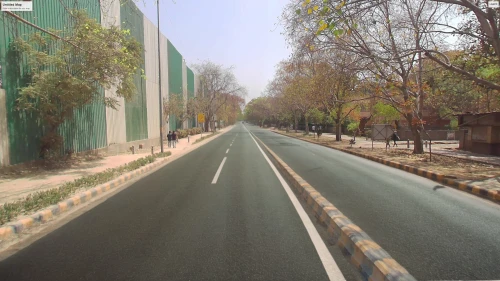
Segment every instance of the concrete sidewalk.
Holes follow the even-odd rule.
[[[100,155],[95,159],[88,161],[80,161],[73,163],[69,168],[44,171],[20,178],[10,177],[6,176],[0,177],[0,205],[20,199],[25,197],[31,193],[56,188],[65,183],[86,176],[102,172],[108,169],[116,168],[151,154],[151,147],[147,147],[136,151],[135,155],[131,153],[114,155]],[[189,136],[189,143],[187,137],[179,140],[175,148],[168,148],[166,140],[164,143],[164,152],[171,151],[171,157],[178,155],[184,154],[189,147],[193,145],[195,141],[201,138],[202,134]],[[154,153],[160,152],[160,145],[154,147]],[[229,126],[217,131],[223,132],[233,127]],[[204,137],[212,132],[203,133]]]

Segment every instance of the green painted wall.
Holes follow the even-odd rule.
[[[173,44],[168,40],[167,48],[168,54],[168,62],[169,84],[169,96],[178,95],[182,98],[182,56],[177,50]],[[169,121],[170,130],[176,130],[181,126],[175,116],[171,115]]]
[[[188,99],[193,98],[194,98],[195,94],[195,90],[194,73],[189,67],[186,67],[187,71],[187,85],[188,95]],[[193,118],[190,123],[190,127],[195,127],[196,125],[196,120]]]
[[[139,69],[134,79],[137,90],[137,93],[131,101],[125,102],[126,134],[127,142],[132,141],[146,139],[148,138],[147,119],[147,110],[146,87],[145,81],[141,76],[141,72]],[[140,10],[136,6],[133,1],[129,0],[121,4],[120,12],[121,14],[121,29],[129,29],[132,36],[144,47],[144,16]],[[144,62],[141,67],[143,70],[145,67]],[[143,59],[145,58],[145,54],[143,52]]]
[[[25,86],[27,82],[26,78],[27,74],[26,58],[20,57],[11,46],[11,42],[18,36],[26,36],[31,33],[39,31],[21,22],[4,13],[0,13],[0,64],[2,68],[2,86],[6,91],[7,118],[9,134],[10,154],[10,163],[14,164],[39,159],[39,141],[43,133],[43,128],[36,120],[36,116],[27,115],[17,110],[15,103],[18,96],[18,88]],[[94,104],[84,108],[76,113],[74,119],[61,126],[60,133],[65,137],[64,150],[71,148],[76,152],[99,148],[106,146],[106,130],[105,109],[104,104]],[[46,0],[42,1],[33,1],[33,12],[17,12],[16,14],[30,22],[46,29],[61,29],[68,28],[68,14],[65,8],[79,8],[84,9],[94,18],[100,22],[100,7],[99,0]]]

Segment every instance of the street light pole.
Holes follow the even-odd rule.
[[[159,17],[160,13],[159,4],[159,0],[157,0],[157,26],[158,48],[158,64],[159,70],[158,74],[159,90],[159,102],[160,134],[160,143],[161,153],[165,152],[164,151],[163,140],[163,121],[162,106],[161,85],[161,61],[160,40],[160,19]]]

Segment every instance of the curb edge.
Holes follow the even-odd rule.
[[[348,257],[350,262],[359,270],[365,280],[381,281],[384,280],[417,281],[413,276],[365,233],[361,228],[356,225],[342,213],[313,187],[297,174],[282,160],[259,139],[260,143],[272,157],[277,166],[280,171],[296,190],[298,194],[314,213],[314,214],[327,229],[330,243],[338,246],[341,250],[344,256]]]

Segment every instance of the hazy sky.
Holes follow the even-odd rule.
[[[275,66],[279,61],[288,57],[291,52],[281,34],[283,28],[277,23],[284,6],[291,0],[174,0],[160,0],[160,30],[176,47],[183,56],[188,66],[208,59],[216,63],[235,67],[234,72],[238,80],[248,91],[247,101],[258,96],[263,92],[268,81],[272,79],[275,70]],[[150,0],[139,0],[137,5],[150,20],[156,25],[156,1]]]

